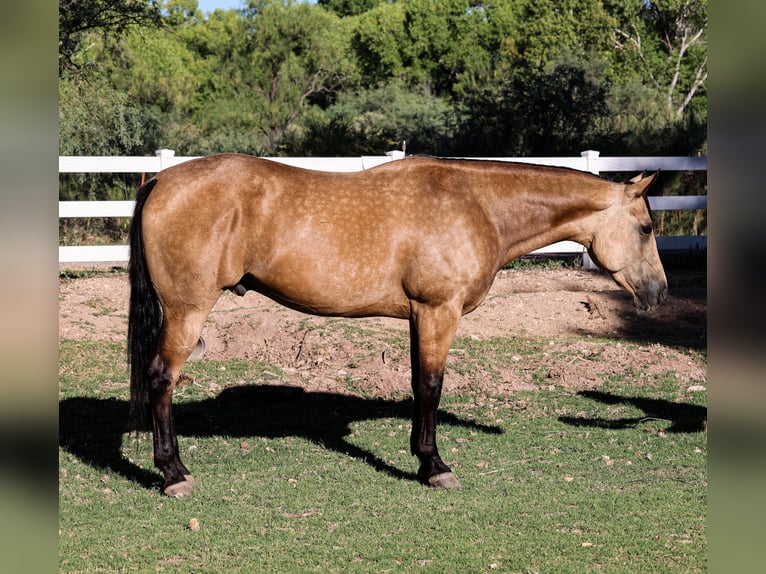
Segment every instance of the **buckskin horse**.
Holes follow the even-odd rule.
[[[139,189],[130,232],[128,358],[130,365],[131,416],[136,429],[146,424],[148,411],[152,419],[154,464],[164,475],[163,492],[170,496],[190,495],[195,480],[180,458],[172,412],[172,395],[182,367],[200,339],[204,322],[223,290],[257,291],[284,305],[309,314],[346,317],[385,316],[409,320],[413,409],[410,450],[419,460],[418,481],[436,487],[459,488],[460,483],[439,455],[436,438],[436,419],[448,351],[461,318],[483,302],[499,269],[515,258],[562,239],[583,244],[594,261],[631,295],[638,310],[649,310],[665,299],[668,286],[656,245],[645,192],[656,176],[638,176],[627,183],[616,183],[576,170],[506,162],[408,157],[361,172],[333,173],[302,169],[240,154],[220,154],[189,161],[161,171]]]

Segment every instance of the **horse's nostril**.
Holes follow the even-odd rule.
[[[660,305],[666,300],[667,296],[667,285],[660,285],[656,291],[656,305]]]
[[[667,284],[666,282],[662,282],[659,287],[658,298],[659,303],[663,302],[666,298],[668,293]]]

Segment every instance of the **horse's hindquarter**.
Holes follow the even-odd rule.
[[[472,308],[481,301],[494,275],[496,240],[469,194],[457,193],[435,175],[390,163],[382,169],[345,174],[301,170],[266,161],[240,156],[218,156],[188,170],[179,170],[172,179],[163,174],[146,208],[145,229],[150,229],[153,214],[158,221],[154,228],[162,238],[165,266],[173,259],[174,281],[214,281],[216,289],[233,285],[249,272],[258,290],[289,306],[315,314],[355,316],[377,315],[408,317],[410,299],[435,303],[460,297],[467,308]]]

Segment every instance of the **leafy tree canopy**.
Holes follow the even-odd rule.
[[[157,26],[161,20],[157,0],[59,0],[59,75],[77,68],[76,55],[88,48],[83,45],[83,39],[93,32],[98,32],[108,37],[118,36],[127,29],[133,26]]]
[[[264,155],[381,153],[408,141],[408,151],[450,155],[499,155],[572,154],[591,146],[604,152],[647,155],[654,153],[693,154],[704,150],[707,112],[707,0],[603,0],[591,3],[572,0],[510,0],[502,3],[473,0],[320,0],[315,4],[294,0],[249,0],[239,9],[202,14],[195,0],[59,0],[61,151],[69,153],[148,153],[165,146],[183,155],[236,151]]]

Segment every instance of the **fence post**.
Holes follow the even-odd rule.
[[[581,151],[581,155],[585,161],[585,170],[598,176],[599,172],[598,160],[600,153],[599,151],[591,150]],[[591,258],[586,250],[584,251],[582,257],[582,265],[584,269],[591,270],[598,270],[599,268]]]
[[[159,171],[163,170],[166,167],[170,167],[166,165],[168,159],[174,158],[175,151],[170,149],[159,149],[161,150],[156,150],[155,154],[159,159]]]
[[[599,174],[598,160],[600,153],[599,151],[591,150],[581,151],[581,155],[585,160],[585,170],[597,175]]]

